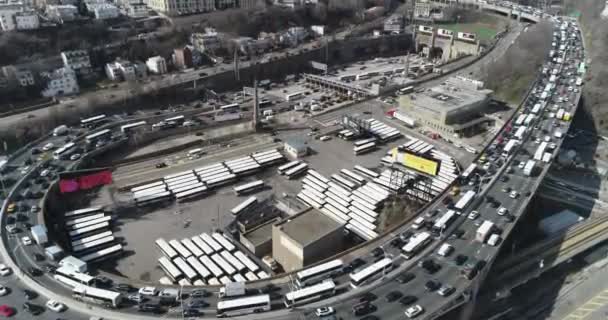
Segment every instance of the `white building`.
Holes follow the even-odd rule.
[[[148,7],[154,10],[169,14],[184,14],[215,11],[216,7],[215,4],[215,0],[192,0],[188,1],[172,0],[145,0]]]
[[[221,43],[219,38],[217,32],[213,31],[208,31],[205,33],[195,33],[191,34],[190,38],[190,42],[194,47],[197,50],[201,52],[213,52],[221,48]]]
[[[12,2],[10,3],[0,3],[0,29],[3,31],[11,31],[16,29],[16,25],[14,16],[15,14],[23,11],[23,4],[19,2],[17,3]]]
[[[239,7],[243,9],[250,9],[261,8],[265,7],[265,1],[263,0],[239,0]]]
[[[76,6],[72,5],[48,5],[46,8],[47,17],[52,20],[62,22],[75,20],[78,15],[78,10]]]
[[[35,81],[33,74],[29,68],[22,66],[15,66],[11,65],[9,66],[5,66],[1,68],[1,73],[7,80],[11,82],[16,82],[20,86],[24,87],[34,85]]]
[[[106,74],[108,78],[113,81],[121,80],[130,81],[145,77],[147,74],[146,69],[146,65],[140,62],[133,63],[129,61],[123,60],[119,60],[106,64],[105,69]]]
[[[147,5],[143,3],[129,3],[124,6],[125,11],[125,15],[126,15],[132,18],[140,18],[147,17],[149,14],[149,10]]]
[[[167,73],[167,68],[166,61],[163,57],[159,56],[154,56],[156,57],[151,57],[146,61],[146,65],[151,73],[158,74],[162,74]]]
[[[45,73],[41,75],[48,80],[46,88],[42,92],[43,97],[52,97],[56,96],[76,94],[79,92],[79,88],[75,72],[71,69],[66,67],[57,69],[50,73]]]
[[[87,7],[90,13],[92,13],[94,18],[102,20],[107,19],[115,18],[120,16],[120,10],[115,6],[111,4],[107,3],[100,4],[88,4]]]
[[[40,23],[38,14],[34,11],[25,11],[16,13],[14,17],[17,30],[32,30],[40,28]]]
[[[312,25],[311,27],[311,31],[315,34],[319,36],[323,36],[325,32],[325,26],[321,25]]]
[[[91,64],[88,52],[84,50],[76,50],[72,51],[67,51],[61,52],[61,56],[64,66],[69,68],[76,72],[77,74],[81,75],[90,73],[91,69]]]

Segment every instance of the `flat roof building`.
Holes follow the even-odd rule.
[[[422,124],[434,130],[442,131],[443,133],[467,136],[471,135],[491,120],[484,115],[493,90],[483,89],[483,83],[462,77],[452,77],[440,85],[423,91],[401,96],[399,100],[399,111],[415,119]]]
[[[273,257],[283,268],[287,272],[299,269],[316,262],[331,256],[343,249],[343,229],[344,225],[337,222],[314,209],[310,209],[275,224],[272,230],[272,246]]]

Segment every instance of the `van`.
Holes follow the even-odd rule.
[[[416,218],[412,226],[413,229],[416,230],[417,230],[423,227],[425,222],[425,219],[423,217],[420,217]]]
[[[447,243],[445,243],[441,245],[442,246],[438,249],[437,253],[439,256],[446,257],[450,255],[454,249],[453,246]]]
[[[495,246],[500,242],[501,238],[498,234],[492,234],[489,239],[488,238],[487,244],[491,246]]]

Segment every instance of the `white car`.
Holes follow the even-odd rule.
[[[42,148],[43,151],[48,151],[54,148],[54,144],[49,142],[50,143],[45,144]]]
[[[8,288],[2,285],[0,285],[0,296],[4,296],[8,294]]]
[[[50,171],[49,169],[44,169],[46,170],[43,170],[40,174],[41,177],[45,177],[49,175]]]
[[[5,276],[10,275],[12,271],[11,270],[11,269],[4,264],[0,264],[0,275]]]
[[[511,191],[509,195],[510,198],[515,199],[519,196],[518,192],[516,191]]]
[[[508,212],[508,211],[505,207],[501,207],[500,209],[499,207],[498,214],[498,215],[503,216],[507,214]]]
[[[480,215],[481,214],[477,211],[471,211],[469,215],[468,214],[468,219],[473,220],[477,219]]]
[[[525,163],[523,161],[519,163],[518,167],[519,169],[523,169],[525,167]]]
[[[415,305],[410,307],[405,310],[405,315],[409,318],[414,318],[421,314],[424,310],[420,305]]]
[[[158,291],[155,287],[143,287],[139,289],[139,294],[142,295],[149,296],[153,296],[157,295]]]
[[[326,135],[320,137],[320,141],[327,141],[331,139],[331,137]]]
[[[322,317],[327,316],[334,314],[335,311],[333,307],[323,307],[321,308],[317,308],[315,312],[315,313],[318,317]]]
[[[40,209],[37,205],[32,205],[30,209],[30,212],[33,213],[37,213]]]
[[[28,245],[32,245],[32,241],[30,237],[29,236],[25,236],[21,238],[23,245],[30,246]]]
[[[70,156],[70,160],[74,161],[79,159],[82,156],[78,153],[74,154]]]
[[[48,302],[47,300],[46,306],[51,310],[55,312],[61,312],[65,310],[66,308],[66,306],[64,304],[54,300],[49,300]]]
[[[26,166],[21,169],[21,174],[25,174],[30,170],[30,166]]]

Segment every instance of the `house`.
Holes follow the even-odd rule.
[[[86,50],[74,50],[72,51],[67,51],[61,52],[61,58],[63,62],[64,67],[67,67],[71,69],[78,75],[83,75],[88,74],[92,71],[91,64],[89,55]]]
[[[11,31],[16,29],[16,25],[14,17],[17,13],[21,12],[25,9],[21,2],[10,2],[8,3],[0,3],[0,29],[3,31]]]
[[[154,56],[156,57],[151,57],[146,61],[146,65],[148,69],[151,73],[158,74],[162,74],[167,73],[167,68],[166,61],[163,57],[159,56]]]
[[[51,72],[47,72],[40,74],[47,82],[46,88],[40,93],[45,97],[53,97],[57,96],[75,94],[79,93],[79,88],[75,72],[68,67],[64,67],[55,70]]]
[[[190,42],[194,47],[197,50],[201,52],[215,52],[221,48],[221,43],[217,33],[213,30],[206,30],[206,33],[192,33],[190,37]]]
[[[24,12],[19,12],[15,14],[14,19],[15,17],[16,30],[34,30],[40,28],[40,23],[38,14],[34,11],[22,11]]]
[[[117,60],[113,62],[107,63],[104,69],[109,80],[116,81],[132,81],[146,77],[147,75],[146,65],[142,62],[135,62],[135,63],[125,60]]]
[[[61,23],[68,21],[72,21],[76,19],[78,15],[78,10],[76,6],[72,5],[48,5],[46,8],[46,13],[47,17],[51,20],[57,21]]]

